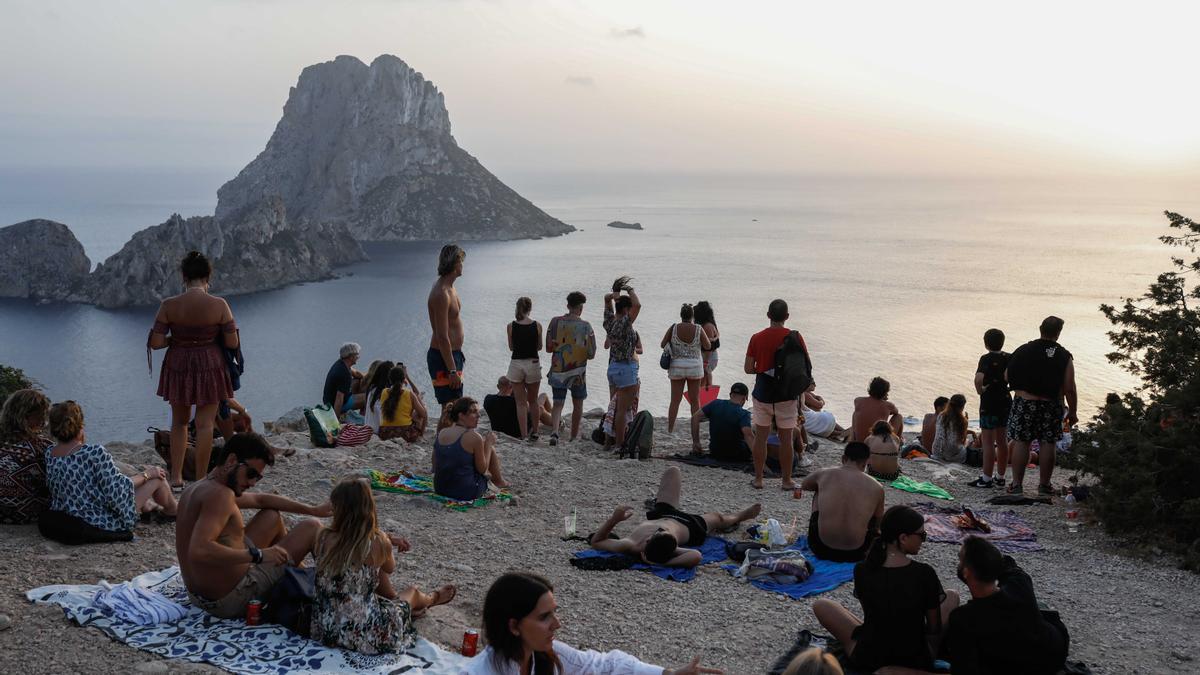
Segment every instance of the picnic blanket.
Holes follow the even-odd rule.
[[[806,535],[800,535],[788,549],[800,551],[812,565],[813,573],[807,580],[794,584],[780,584],[760,579],[753,579],[748,582],[761,589],[785,595],[795,599],[816,595],[836,588],[852,579],[855,563],[845,563],[828,561],[817,558],[808,545]],[[724,565],[723,568],[733,575],[738,569],[738,565]]]
[[[659,577],[668,580],[686,583],[695,577],[697,572],[696,568],[669,567],[655,564],[648,564],[639,561],[630,566],[630,569],[641,570],[647,570]],[[701,565],[709,564],[721,561],[726,559],[726,541],[721,537],[710,536],[697,548],[702,554]],[[593,549],[575,552],[574,557],[580,559],[626,557],[621,554]]]
[[[889,482],[879,481],[883,484],[901,490],[908,492],[921,494],[943,500],[954,500],[953,496],[944,489],[930,482],[925,482],[917,481],[905,475],[902,475]]]
[[[910,505],[925,516],[926,522],[927,541],[932,542],[959,544],[969,535],[979,536],[990,541],[1001,551],[1006,553],[1031,552],[1045,550],[1037,541],[1036,533],[1032,526],[1012,511],[973,510],[976,516],[986,521],[991,528],[991,532],[987,533],[977,530],[966,530],[959,528],[953,521],[951,517],[962,513],[961,507],[943,506],[928,502],[923,502]]]
[[[469,501],[454,500],[434,493],[432,477],[418,475],[403,471],[387,473],[375,470],[367,471],[373,489],[425,497],[438,502],[450,509],[461,512],[480,507],[496,502],[504,502],[513,499],[512,495],[505,491],[489,492],[482,497]]]
[[[419,638],[415,646],[403,652],[373,656],[323,646],[277,625],[247,626],[243,621],[218,619],[191,605],[176,566],[164,570],[146,573],[134,578],[130,584],[162,595],[187,609],[186,615],[176,622],[142,625],[123,620],[92,603],[96,595],[105,588],[100,585],[52,585],[29,590],[25,595],[31,602],[60,605],[69,619],[81,626],[96,628],[111,638],[141,650],[169,658],[208,663],[234,673],[251,675],[297,673],[351,673],[380,674],[403,672],[419,672],[436,675],[457,675],[468,659],[442,650],[429,641]]]

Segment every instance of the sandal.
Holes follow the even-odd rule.
[[[557,432],[555,432],[550,435],[548,442],[549,446],[557,446],[559,441],[559,436]]]
[[[1023,494],[1023,488],[1021,484],[1013,483],[1006,488],[1006,493],[1010,495],[1017,495],[1019,496]]]
[[[1058,493],[1052,485],[1039,485],[1037,491],[1039,495],[1044,496],[1054,496],[1058,494]]]

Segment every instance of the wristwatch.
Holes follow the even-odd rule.
[[[263,555],[260,549],[252,544],[248,544],[248,551],[251,557],[251,562],[254,564],[260,564],[263,559]]]

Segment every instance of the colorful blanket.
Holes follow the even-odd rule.
[[[753,579],[748,582],[761,589],[785,595],[795,599],[811,596],[832,590],[853,579],[853,571],[856,563],[845,563],[828,561],[817,558],[807,544],[807,536],[801,535],[788,549],[800,551],[813,566],[813,573],[806,581],[794,584],[781,584],[761,579]],[[722,567],[731,574],[737,571],[738,565],[723,565]]]
[[[930,482],[923,482],[917,481],[905,475],[902,475],[890,482],[879,481],[883,484],[901,490],[908,492],[921,494],[939,499],[953,501],[954,497],[944,489]]]
[[[1036,533],[1033,527],[1012,511],[974,510],[975,515],[986,522],[991,527],[991,532],[987,533],[977,530],[962,530],[951,518],[962,513],[961,508],[942,506],[928,502],[924,502],[910,505],[915,509],[925,515],[926,523],[927,541],[932,542],[959,544],[969,535],[979,536],[990,541],[1004,553],[1031,552],[1045,550],[1037,541]]]
[[[177,622],[143,626],[123,620],[92,604],[96,594],[104,588],[99,585],[53,585],[30,590],[25,595],[31,602],[60,605],[69,619],[81,626],[96,628],[111,638],[136,648],[168,658],[208,663],[234,673],[253,675],[267,674],[364,673],[377,674],[419,672],[440,675],[456,675],[467,662],[464,657],[443,650],[419,637],[415,646],[403,652],[373,656],[323,646],[276,625],[247,626],[243,621],[216,619],[191,605],[176,566],[165,570],[143,574],[133,579],[131,584],[160,594],[186,608],[188,613]]]
[[[637,570],[647,570],[659,577],[670,581],[687,582],[694,578],[697,572],[696,568],[669,567],[660,565],[636,562],[629,568]],[[720,537],[708,536],[698,549],[702,555],[701,565],[709,564],[721,561],[726,559],[726,541]],[[624,557],[620,554],[593,549],[575,552],[574,557],[579,559]]]
[[[506,491],[492,492],[472,501],[458,501],[434,493],[433,482],[431,477],[412,474],[404,471],[387,473],[374,470],[367,471],[373,489],[379,490],[421,496],[438,502],[455,511],[463,511],[484,506],[496,502],[510,501],[514,497]]]

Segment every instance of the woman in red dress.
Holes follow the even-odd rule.
[[[181,262],[181,272],[185,288],[184,293],[162,300],[147,345],[152,349],[168,348],[162,363],[157,394],[170,404],[172,413],[170,483],[175,489],[183,486],[183,464],[187,443],[188,425],[195,407],[196,434],[195,475],[198,480],[207,474],[212,445],[214,420],[221,402],[233,396],[232,385],[222,348],[236,349],[240,342],[231,309],[225,300],[207,293],[213,266],[201,252],[190,251]]]

